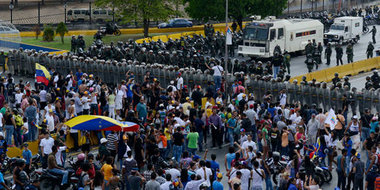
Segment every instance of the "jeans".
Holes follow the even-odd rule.
[[[168,158],[169,155],[172,148],[172,141],[171,140],[167,140],[167,148],[165,149],[164,158],[164,159]]]
[[[203,150],[202,141],[203,143],[203,131],[198,131],[199,136],[198,139],[198,143],[199,151],[202,152]]]
[[[74,143],[74,147],[73,148],[74,150],[78,150],[78,133],[70,133],[70,135],[73,139]]]
[[[255,186],[254,188],[253,186],[251,190],[263,190],[263,188],[258,186]]]
[[[21,131],[21,127],[16,127],[13,134],[14,136],[14,141],[16,147],[17,145],[17,147],[22,144]]]
[[[272,183],[271,178],[270,176],[266,176],[265,181],[266,186],[266,190],[274,190]]]
[[[47,154],[43,154],[45,155],[41,157],[41,165],[43,169],[46,169],[48,166],[48,155]]]
[[[10,125],[5,125],[6,133],[6,139],[5,139],[8,145],[12,145],[12,137],[14,133],[14,126]]]
[[[288,156],[289,150],[289,145],[285,147],[281,147],[281,155],[283,155]]]
[[[35,141],[37,138],[37,128],[32,122],[28,122],[28,126],[29,130],[28,134],[29,136],[28,140],[31,141]]]
[[[180,160],[182,153],[182,146],[174,145],[173,148],[173,156],[174,156],[176,161],[177,161],[179,164]]]
[[[214,78],[215,88],[218,89],[219,88],[220,90],[221,86],[221,81],[222,77],[220,76],[214,76]]]
[[[97,104],[90,104],[90,115],[95,115],[93,114],[98,115],[98,108]]]
[[[192,154],[189,154],[194,156],[197,154],[195,154],[197,149],[195,148],[188,148],[188,152]]]
[[[60,175],[64,175],[63,176],[62,180],[61,185],[64,185],[68,183],[68,178],[69,172],[65,170],[61,170],[56,168],[52,169],[49,169],[49,172]]]
[[[346,184],[346,177],[345,179],[343,171],[338,171],[337,169],[338,178],[338,182],[337,187],[341,188],[339,189],[344,189]]]
[[[354,190],[358,190],[357,189],[363,190],[364,189],[363,186],[363,178],[359,178],[355,177],[354,182]]]
[[[274,66],[273,72],[274,74],[274,78],[276,78],[278,73],[280,69],[280,67],[278,66]]]
[[[230,142],[230,146],[233,147],[234,145],[234,135],[233,131],[228,131],[229,140]]]
[[[370,128],[364,127],[362,127],[362,141],[363,143],[365,139],[366,141],[367,137],[368,139],[370,135]]]

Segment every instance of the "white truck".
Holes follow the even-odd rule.
[[[329,32],[325,33],[324,36],[324,44],[327,45],[327,43],[336,42],[340,44],[351,41],[355,43],[357,43],[358,42],[363,31],[363,19],[362,17],[358,17],[344,16],[346,17],[341,17],[335,18],[334,22],[331,26]]]
[[[243,31],[243,44],[238,46],[238,53],[246,56],[262,58],[268,58],[274,56],[274,50],[280,49],[282,53],[285,51],[292,53],[303,52],[309,40],[311,41],[315,40],[316,43],[323,42],[323,36],[324,26],[319,20],[305,19],[264,19],[266,20],[254,21],[246,25]]]

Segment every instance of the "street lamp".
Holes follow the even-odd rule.
[[[13,22],[13,11],[14,7],[13,0],[12,0],[9,5],[10,13],[10,18],[12,24]]]
[[[64,21],[65,25],[66,23],[67,17],[66,19],[67,15],[67,11],[66,13],[67,5],[67,0],[64,4]]]

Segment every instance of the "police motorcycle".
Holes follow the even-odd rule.
[[[106,36],[108,34],[117,36],[121,35],[120,27],[115,23],[107,23],[105,27],[100,27],[100,29],[98,30],[102,36]]]

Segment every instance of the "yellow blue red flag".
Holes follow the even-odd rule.
[[[46,85],[47,86],[48,86],[50,78],[51,78],[51,76],[48,70],[43,66],[38,63],[35,63],[36,69],[36,77],[35,75],[37,83],[42,83]]]

